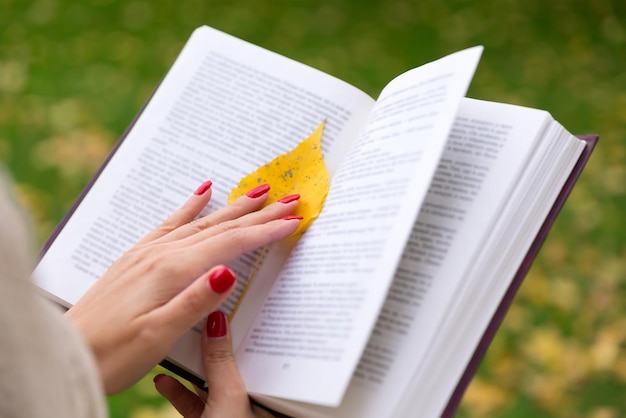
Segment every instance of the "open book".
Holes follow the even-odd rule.
[[[237,290],[222,308],[228,314],[239,304],[231,322],[236,359],[249,392],[260,403],[291,416],[433,417],[452,412],[550,225],[595,145],[597,137],[574,138],[545,111],[464,98],[481,54],[481,46],[461,51],[404,73],[385,86],[377,100],[331,76],[208,27],[197,28],[163,81],[45,246],[33,277],[46,294],[66,308],[74,304],[115,259],[179,206],[205,179],[213,180],[213,197],[207,212],[226,204],[227,195],[243,176],[298,144],[326,119],[322,148],[332,183],[321,214],[304,235],[249,254],[230,264],[239,279]],[[195,381],[203,379],[199,353],[199,324],[178,342],[164,364]],[[254,270],[254,279],[240,302],[244,287]]]

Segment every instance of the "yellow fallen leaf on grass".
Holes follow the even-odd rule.
[[[290,151],[261,166],[255,171],[245,176],[231,192],[228,198],[228,203],[232,202],[253,188],[266,183],[271,187],[267,203],[272,203],[288,195],[297,194],[301,195],[296,213],[294,214],[304,217],[295,233],[302,234],[318,216],[321,210],[329,188],[329,176],[324,161],[321,146],[321,138],[325,123],[323,121],[311,135]]]

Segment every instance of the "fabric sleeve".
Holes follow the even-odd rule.
[[[105,398],[94,360],[82,338],[56,306],[39,295],[30,280],[34,253],[32,249],[28,224],[24,213],[16,203],[5,175],[0,172],[0,417],[81,417],[98,418],[107,416]]]

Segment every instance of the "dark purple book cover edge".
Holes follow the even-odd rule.
[[[529,270],[558,215],[584,168],[599,139],[598,135],[587,135],[578,137],[586,142],[586,146],[539,231],[519,268],[485,331],[451,397],[448,402],[441,416],[443,418],[453,418],[464,394],[479,366],[485,354],[504,318],[517,292]]]

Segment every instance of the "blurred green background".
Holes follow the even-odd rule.
[[[215,0],[141,1],[0,0],[0,159],[13,173],[17,188],[34,221],[39,245],[48,236],[171,64],[194,28],[204,23],[320,69],[352,83],[375,96],[386,82],[401,72],[454,51],[481,43],[486,48],[469,96],[547,109],[573,133],[600,133],[601,142],[541,252],[462,403],[458,417],[581,417],[608,418],[626,416],[626,224],[626,2],[606,0],[396,1],[335,0],[326,2]],[[178,415],[157,396],[148,377],[126,392],[110,398],[111,417],[169,417]]]

